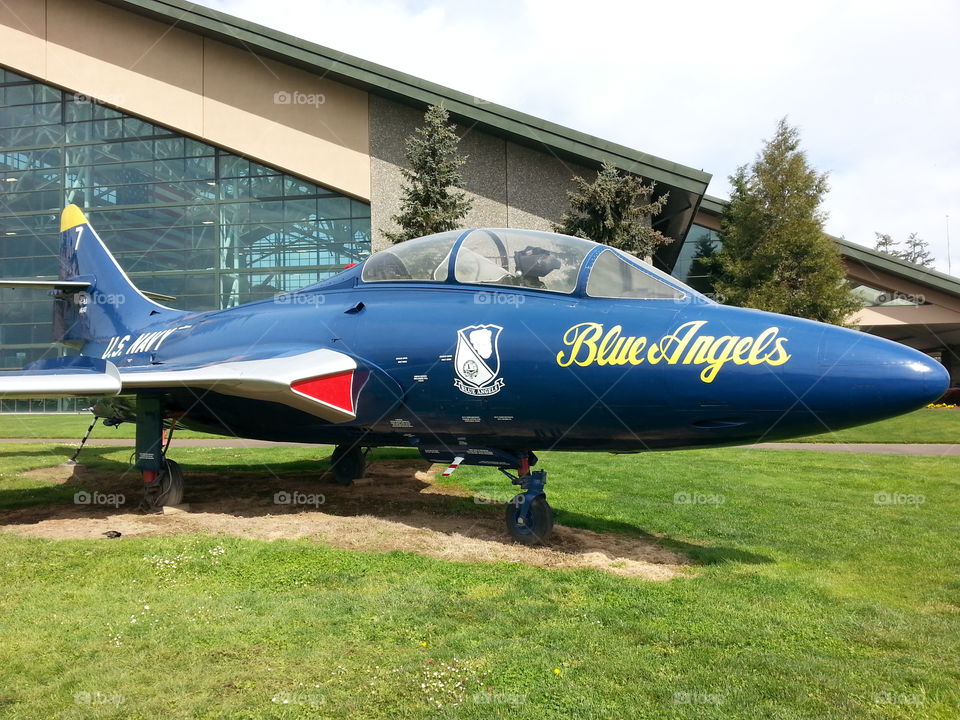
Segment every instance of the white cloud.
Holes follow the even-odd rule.
[[[939,269],[946,270],[945,215],[950,214],[960,275],[960,98],[955,30],[960,24],[960,5],[952,0],[919,0],[915,2],[810,0],[802,4],[749,0],[673,3],[565,0],[495,0],[485,3],[379,0],[316,0],[308,4],[291,0],[205,0],[204,4],[333,48],[647,152],[712,173],[711,194],[726,196],[728,174],[751,159],[783,115],[800,128],[810,160],[831,175],[828,231],[871,246],[875,229],[902,238],[913,231],[930,241]]]

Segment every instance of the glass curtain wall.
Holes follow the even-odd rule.
[[[194,310],[220,309],[294,290],[327,277],[370,254],[370,205],[310,182],[126,114],[96,102],[0,69],[0,278],[19,279],[56,276],[60,209],[69,202],[81,206],[130,278],[142,289],[176,296],[175,307]],[[64,352],[51,344],[51,303],[42,292],[0,290],[0,369],[14,369],[38,359]],[[77,404],[59,401],[2,401],[3,411],[64,410]]]

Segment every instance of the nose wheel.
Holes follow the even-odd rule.
[[[512,483],[521,487],[523,491],[514,497],[506,506],[505,519],[507,532],[513,541],[524,545],[531,546],[543,544],[551,534],[554,524],[554,513],[548,502],[544,491],[547,475],[546,471],[529,472],[529,461],[521,461],[520,475],[512,479]]]

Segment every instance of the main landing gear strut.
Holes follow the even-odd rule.
[[[166,433],[163,424],[162,396],[143,394],[137,396],[136,405],[136,467],[141,471],[145,493],[141,508],[147,511],[156,511],[164,506],[179,505],[183,502],[184,477],[179,464],[165,457],[173,431],[173,427]]]
[[[336,483],[343,486],[349,486],[355,481],[363,477],[366,469],[366,451],[358,445],[341,444],[336,446],[331,456],[331,467]]]
[[[505,470],[501,471],[511,478],[512,484],[520,486],[523,491],[507,503],[505,514],[506,528],[509,535],[515,542],[529,546],[543,544],[552,532],[554,521],[553,511],[547,501],[544,488],[548,474],[543,470],[530,472],[530,455],[523,454],[519,456],[519,469],[516,477]]]

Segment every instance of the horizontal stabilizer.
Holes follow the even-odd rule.
[[[78,292],[83,291],[91,287],[92,283],[84,281],[52,280],[0,280],[0,288],[21,289],[50,290],[58,290],[66,292]]]
[[[6,280],[0,279],[0,288],[46,290],[56,290],[68,293],[74,293],[88,290],[93,283],[85,281],[57,280]],[[143,290],[139,290],[141,294],[150,299],[156,301],[170,302],[177,299],[173,296]]]
[[[97,358],[85,357],[61,357],[39,361],[19,371],[0,372],[0,396],[10,398],[44,398],[115,395],[120,392],[122,385],[119,372],[112,363]]]

